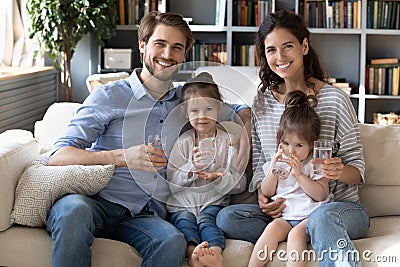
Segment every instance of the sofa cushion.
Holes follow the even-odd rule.
[[[46,166],[45,157],[41,156],[30,166],[25,170],[20,179],[15,192],[15,201],[11,216],[11,223],[15,223],[35,227],[40,227],[46,224],[47,220],[47,214],[51,207],[58,199],[67,194],[76,193],[88,195],[92,195],[98,192],[108,183],[112,176],[114,169],[114,165],[98,165],[88,166],[78,165],[56,166]]]
[[[80,103],[63,102],[59,103],[55,103],[50,106],[46,112],[42,120],[35,122],[34,131],[34,135],[38,140],[40,144],[42,149],[42,153],[46,152],[52,149],[54,142],[63,134],[67,127],[70,121],[73,117],[76,111],[81,105]]]
[[[360,191],[360,197],[368,212],[370,217],[392,215],[400,215],[400,207],[398,204],[400,201],[400,164],[397,163],[400,156],[400,125],[383,126],[371,124],[361,124],[360,127],[361,142],[363,146],[366,166],[365,173],[365,185]]]
[[[0,214],[0,231],[4,231],[11,226],[10,221],[10,215],[13,206],[15,189],[19,179],[23,171],[30,163],[33,159],[39,155],[39,144],[33,137],[31,132],[23,130],[9,130],[0,134]]]

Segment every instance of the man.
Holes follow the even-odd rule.
[[[166,216],[164,200],[168,194],[164,180],[158,178],[164,175],[167,161],[162,150],[145,144],[148,136],[155,133],[161,135],[162,126],[169,112],[181,102],[181,87],[171,89],[171,77],[179,70],[179,66],[184,60],[186,52],[192,47],[193,41],[192,33],[181,15],[170,13],[161,14],[153,12],[142,19],[138,30],[139,48],[144,68],[134,70],[129,78],[99,88],[86,99],[69,126],[64,136],[56,142],[54,152],[49,160],[49,165],[81,164],[86,165],[103,164],[114,164],[116,169],[108,185],[95,196],[69,195],[62,198],[54,204],[49,214],[47,229],[54,239],[52,255],[52,263],[54,267],[75,266],[91,266],[91,253],[90,248],[96,236],[122,241],[134,247],[143,258],[142,266],[181,266],[187,245],[183,236],[174,226],[164,220]],[[249,119],[249,110],[242,107],[233,105],[238,114],[245,119]]]

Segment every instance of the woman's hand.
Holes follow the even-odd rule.
[[[344,166],[340,157],[336,157],[334,158],[324,159],[322,166],[322,169],[326,178],[333,180],[340,180],[341,176],[342,177]]]
[[[284,203],[285,199],[281,198],[277,200],[271,202],[269,198],[267,197],[262,193],[260,187],[258,190],[258,201],[261,211],[272,218],[278,218],[282,216],[282,212],[285,208],[286,206]]]

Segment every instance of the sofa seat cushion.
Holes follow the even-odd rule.
[[[33,228],[18,226],[14,226],[5,231],[0,233],[0,266],[27,267],[51,267],[51,253],[52,239],[45,229],[39,228]],[[141,259],[134,249],[124,243],[108,239],[96,238],[92,248],[93,258],[92,266],[101,267],[113,266],[124,267],[140,266]],[[29,259],[29,265],[25,259]]]
[[[26,259],[29,259],[29,267],[51,267],[51,253],[52,239],[46,230],[42,228],[32,228],[20,226],[14,226],[5,231],[0,233],[0,266],[26,267],[27,262]],[[138,254],[135,249],[124,243],[110,239],[96,238],[92,248],[92,266],[97,267],[107,267],[111,266],[126,267],[141,266],[141,258]],[[236,267],[247,266],[248,260],[251,254],[253,246],[251,243],[244,241],[227,239],[226,244],[226,248],[223,253],[225,266]],[[186,260],[181,267],[188,267]]]
[[[10,213],[11,213],[14,201],[14,194],[18,181],[24,170],[30,163],[33,159],[39,155],[39,144],[33,137],[31,132],[23,130],[9,130],[0,134],[0,187],[1,191],[0,196],[0,232],[10,227]]]
[[[364,266],[372,267],[373,266],[398,266],[400,259],[399,253],[400,249],[400,216],[387,216],[385,217],[379,217],[371,218],[371,225],[366,237],[358,240],[354,240],[354,243],[358,250]]]
[[[394,266],[392,261],[396,260],[399,261],[398,251],[400,251],[400,217],[396,216],[389,216],[385,217],[377,217],[371,219],[371,225],[367,235],[365,238],[357,240],[352,240],[357,249],[361,260],[362,260],[363,266]],[[234,243],[234,247],[227,248],[235,253],[230,254],[231,259],[238,260],[238,255],[244,258],[247,253],[251,253],[252,244],[242,241],[232,240],[232,246]],[[267,267],[285,267],[285,260],[281,260],[288,255],[281,254],[280,259],[276,253],[273,261],[268,263]],[[276,250],[280,253],[286,252],[286,242],[281,242]],[[317,267],[320,265],[315,261],[310,261],[305,265],[308,267]],[[393,260],[385,265],[383,265],[377,261],[384,258]],[[245,242],[242,244],[247,244],[248,248],[243,249],[239,252],[240,243],[235,242]],[[225,265],[228,266],[247,266],[246,264],[240,265],[235,265],[233,260],[231,265]],[[308,250],[313,250],[310,242],[308,245]],[[317,258],[316,253],[314,258]],[[249,252],[246,250],[250,248]]]
[[[31,228],[19,226],[14,226],[5,231],[0,233],[0,265],[19,267],[25,267],[29,258],[29,267],[51,267],[51,250],[52,240],[45,229],[37,228]],[[378,257],[385,257],[393,260],[400,250],[400,218],[396,216],[380,217],[371,219],[371,226],[367,236],[359,240],[354,240],[354,243],[358,250],[364,266],[386,266],[381,263],[374,262]],[[108,239],[96,238],[92,247],[93,259],[92,266],[97,267],[115,266],[124,267],[140,266],[141,259],[135,250],[128,245],[124,243]],[[236,267],[247,266],[253,247],[251,243],[244,241],[226,239],[226,248],[223,253],[225,266]],[[268,267],[272,267],[285,266],[285,261],[276,259],[268,264]],[[277,251],[286,251],[286,242],[281,242],[278,247]],[[307,267],[318,267],[318,262],[311,261],[306,264]],[[310,243],[307,249],[312,249]],[[186,261],[183,266],[188,266]],[[393,266],[389,264],[387,266]]]

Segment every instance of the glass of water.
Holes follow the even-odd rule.
[[[215,160],[216,148],[216,144],[214,135],[202,134],[198,134],[198,145],[203,159],[199,162],[201,169],[205,169],[209,168],[214,161]]]
[[[148,145],[162,150],[165,150],[166,142],[166,136],[162,136],[158,134],[150,134],[148,137]]]
[[[332,156],[333,141],[325,140],[316,140],[318,141],[314,141],[314,147],[313,156],[314,160],[313,169],[314,174],[322,175],[324,174],[322,168],[323,163],[325,159],[333,157]]]
[[[278,179],[287,179],[289,176],[291,172],[291,167],[288,163],[290,160],[290,158],[283,153],[282,154],[277,160],[272,169],[272,174]]]

